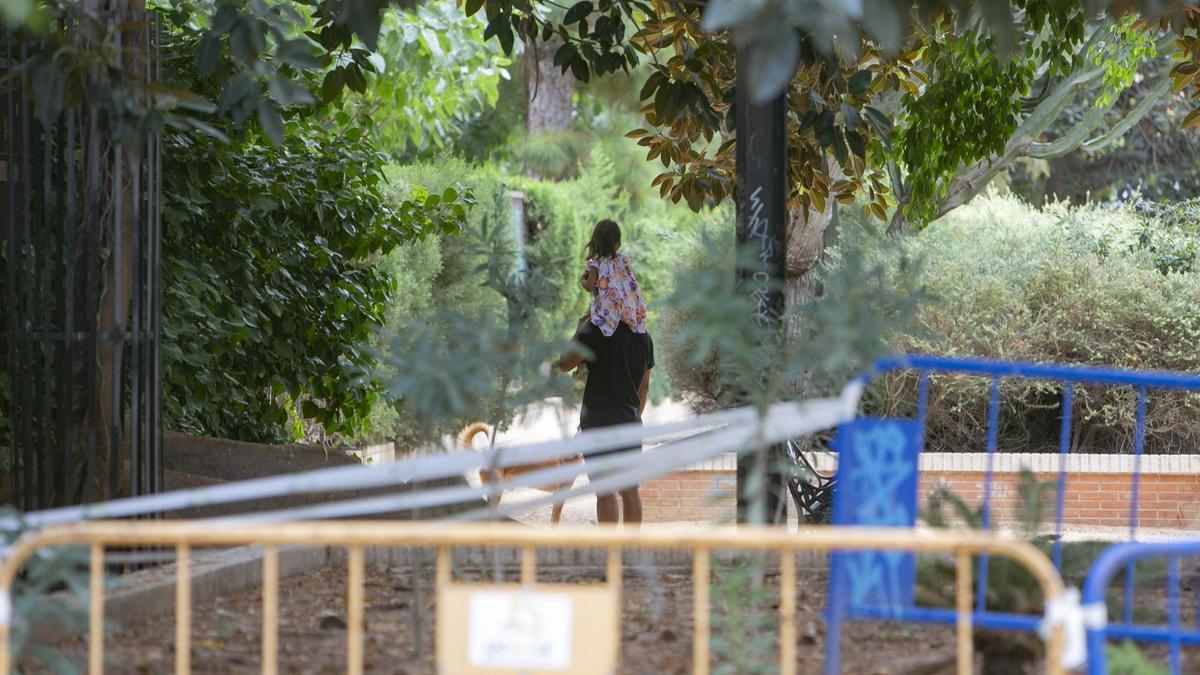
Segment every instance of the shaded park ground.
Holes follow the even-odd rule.
[[[688,566],[651,564],[635,551],[627,554],[622,596],[620,673],[690,673],[692,669],[693,585]],[[434,672],[436,602],[430,563],[415,578],[412,564],[369,566],[365,599],[365,672],[419,674]],[[760,586],[743,567],[716,561],[711,589],[712,672],[741,673],[778,672],[778,576],[769,570]],[[346,656],[346,569],[341,565],[280,580],[279,669],[288,673],[343,673]],[[954,627],[868,621],[847,624],[842,643],[842,673],[915,674],[954,673]],[[201,673],[258,673],[261,668],[261,592],[256,589],[225,597],[197,600],[192,617],[192,670]],[[168,616],[115,626],[106,641],[106,672],[131,674],[168,672],[174,668],[174,625]],[[823,672],[825,637],[822,617],[827,579],[822,559],[802,559],[796,591],[797,673]],[[975,639],[983,673],[1031,673],[1043,671],[1037,638],[1031,635],[977,631]],[[541,570],[539,581],[593,584],[604,581],[601,567],[564,565]],[[1161,616],[1168,604],[1160,583],[1139,593],[1138,616]],[[1183,617],[1196,617],[1197,575],[1185,574],[1181,604]],[[83,665],[87,643],[80,637],[58,643],[64,656]],[[456,578],[486,583],[495,578],[496,569],[459,568]],[[1184,649],[1183,672],[1199,672],[1200,652]],[[1159,663],[1165,662],[1165,648],[1153,646],[1144,648],[1145,656]],[[506,567],[499,572],[503,581],[517,581],[517,570]],[[1109,607],[1119,612],[1119,589],[1113,589]]]

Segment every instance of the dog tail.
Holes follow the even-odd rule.
[[[484,434],[490,438],[492,432],[490,426],[483,422],[474,422],[466,427],[459,435],[458,439],[460,447],[467,448],[473,447],[473,441],[476,436],[480,434]]]

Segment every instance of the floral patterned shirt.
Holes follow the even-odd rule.
[[[632,269],[631,261],[627,256],[619,254],[613,257],[587,260],[587,268],[597,270],[597,283],[591,310],[591,321],[606,337],[612,335],[621,323],[626,323],[634,333],[646,333],[646,307]]]

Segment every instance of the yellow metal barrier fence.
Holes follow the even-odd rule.
[[[798,532],[769,528],[713,528],[686,532],[657,530],[625,531],[606,527],[542,530],[516,524],[466,524],[454,522],[296,522],[283,524],[234,526],[197,520],[144,522],[103,521],[49,528],[20,539],[0,568],[0,595],[10,599],[12,585],[23,563],[42,548],[64,545],[90,546],[89,673],[100,674],[104,666],[104,556],[106,547],[175,546],[177,558],[175,662],[177,674],[190,673],[191,603],[189,565],[191,548],[263,544],[262,673],[277,673],[279,545],[333,546],[346,548],[348,573],[347,672],[357,675],[363,672],[365,547],[429,547],[437,550],[436,577],[440,589],[452,584],[449,556],[455,547],[500,547],[521,549],[521,583],[531,585],[536,583],[536,550],[542,548],[607,549],[607,586],[620,594],[623,549],[689,549],[693,552],[694,674],[707,674],[709,665],[709,553],[716,550],[773,552],[780,555],[780,672],[794,672],[796,660],[795,551],[891,550],[930,554],[952,554],[956,560],[957,673],[973,674],[972,599],[972,556],[986,553],[1011,558],[1034,576],[1048,604],[1062,597],[1065,587],[1050,561],[1032,545],[983,533],[860,528],[802,527]],[[1046,673],[1059,674],[1065,635],[1058,626],[1047,641]],[[0,673],[12,672],[9,622],[0,623]]]

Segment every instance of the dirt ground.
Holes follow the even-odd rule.
[[[620,673],[662,675],[691,672],[692,642],[692,584],[688,570],[633,567],[625,569]],[[366,590],[366,672],[414,675],[438,672],[434,665],[434,602],[431,576],[422,575],[415,585],[411,567],[368,568]],[[282,673],[324,674],[346,672],[346,569],[333,568],[280,580],[279,668]],[[712,627],[713,673],[777,673],[777,581],[769,576],[764,586],[739,585],[735,574],[714,566]],[[843,637],[843,673],[930,675],[953,672],[954,627],[873,622],[848,623]],[[192,619],[192,666],[195,673],[257,673],[260,669],[261,593],[256,591],[206,601],[197,598]],[[169,616],[117,628],[106,640],[106,673],[168,673],[174,669],[174,621]],[[800,571],[797,592],[797,673],[823,673],[824,641],[822,616],[825,580],[823,573]],[[978,649],[1037,644],[1030,636],[977,634]],[[543,571],[539,580],[597,583],[603,580],[600,571]],[[1037,664],[1014,665],[996,658],[981,672],[1006,673],[1041,672]],[[83,639],[70,639],[57,646],[62,654],[82,665],[87,648]],[[459,579],[483,580],[491,575],[478,570],[459,572]],[[1185,616],[1194,616],[1194,593],[1185,593]],[[1200,668],[1200,659],[1189,652],[1184,671],[1194,665]],[[1148,603],[1165,606],[1165,599],[1149,595]],[[1150,655],[1165,658],[1165,650],[1149,648]],[[756,606],[757,611],[740,611],[747,604]],[[514,580],[515,571],[509,571],[506,580]]]

